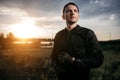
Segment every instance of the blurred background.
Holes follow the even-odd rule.
[[[53,42],[55,34],[60,30],[66,27],[66,24],[64,20],[62,20],[62,10],[64,5],[69,2],[74,2],[79,6],[80,10],[80,20],[79,18],[78,24],[82,26],[93,30],[97,36],[100,45],[101,45],[103,52],[104,56],[105,56],[103,65],[100,67],[96,69],[92,69],[90,77],[90,80],[120,80],[120,75],[119,77],[120,71],[120,18],[120,0],[62,0],[55,0],[57,1],[51,0],[0,0],[0,80],[57,80],[57,75],[54,70],[51,64],[51,53],[53,48],[54,42]]]

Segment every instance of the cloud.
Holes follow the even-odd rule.
[[[9,24],[7,25],[12,24],[20,23],[21,22],[23,17],[27,17],[28,15],[25,11],[17,8],[12,8],[4,7],[0,7],[0,24]]]
[[[62,17],[57,16],[53,16],[49,17],[51,16],[47,17],[46,16],[42,17],[36,18],[36,25],[41,26],[46,26],[55,25],[57,23],[58,24],[62,21]]]
[[[109,40],[109,33],[113,34],[112,35],[112,38],[115,39],[119,39],[120,38],[119,33],[120,35],[120,25],[118,25],[115,18],[118,17],[114,14],[110,16],[102,15],[95,17],[87,19],[86,18],[84,19],[80,19],[78,23],[82,26],[93,30],[96,34],[99,40],[104,40],[102,39],[106,40]],[[110,19],[111,18],[113,19]]]
[[[2,0],[1,2],[0,0],[0,4],[1,6],[14,7],[19,8],[27,11],[28,12],[30,13],[28,14],[34,17],[35,16],[37,17],[46,15],[47,16],[54,16],[55,13],[57,15],[59,13],[60,14],[64,5],[69,2],[71,1],[76,3],[79,7],[82,15],[83,17],[87,16],[85,17],[93,17],[98,15],[107,14],[113,13],[115,10],[119,10],[120,4],[119,0],[68,0],[70,1],[66,0],[62,1],[58,0],[54,1],[55,0]],[[59,12],[57,13],[55,12]]]
[[[0,6],[3,6],[15,8],[19,8],[28,12],[29,14],[30,15],[34,17],[35,15],[37,17],[45,15],[48,16],[52,15],[52,17],[55,13],[56,15],[56,11],[60,11],[60,7],[62,2],[65,2],[63,1],[55,0],[57,1],[51,0],[3,0],[5,1],[0,1]]]
[[[95,17],[101,15],[106,15],[104,14],[109,15],[114,13],[118,13],[118,12],[120,9],[119,10],[120,4],[119,0],[90,0],[89,3],[84,3],[86,4],[81,7],[82,6],[78,6],[82,8],[79,9],[81,9],[81,13],[83,17],[81,18],[85,17],[83,18],[88,18]]]
[[[7,27],[12,24],[16,24],[21,22],[26,19],[23,18],[30,18],[35,19],[35,23],[39,28],[43,28],[50,33],[52,29],[54,34],[65,27],[65,21],[63,21],[61,17],[62,13],[63,6],[67,3],[71,1],[76,3],[79,6],[80,10],[80,19],[78,23],[86,27],[90,28],[94,30],[98,33],[99,31],[99,33],[106,32],[104,33],[111,32],[118,32],[120,35],[120,31],[118,31],[120,27],[120,1],[118,0],[62,0],[64,1],[59,0],[53,1],[55,0],[0,0],[0,31],[3,30],[5,31],[10,28]],[[1,28],[2,26],[2,30]]]

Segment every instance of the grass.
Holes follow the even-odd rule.
[[[31,49],[25,48],[18,48],[16,49],[6,49],[0,50],[0,80],[57,80],[57,75],[55,73],[54,69],[52,68],[51,61],[50,57],[52,49],[48,49],[34,48],[29,48]],[[120,64],[120,51],[117,46],[117,53],[114,47],[114,49],[110,48],[111,49],[107,48],[107,49],[103,51],[105,58],[104,57],[104,62],[102,66],[96,69],[92,69],[90,77],[92,78],[89,80],[120,80],[119,73],[120,75],[120,68],[119,70]]]
[[[48,80],[47,78],[52,76],[53,79],[51,80],[54,80],[55,73],[54,73],[50,63],[51,63],[50,55],[51,51],[51,49],[10,49],[6,50],[2,50],[0,54],[0,78],[1,78],[0,80],[22,80],[20,79],[25,80]],[[52,73],[52,75],[50,74],[48,73]]]
[[[102,66],[96,69],[93,69],[91,72],[91,79],[89,80],[120,80],[120,75],[119,77],[120,71],[120,67],[119,69],[120,65],[120,51],[117,51],[117,53],[115,48],[113,49],[108,49],[103,51],[104,57],[104,62]]]

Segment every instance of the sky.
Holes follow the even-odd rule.
[[[69,2],[73,2],[77,4],[80,10],[80,18],[78,22],[79,25],[93,30],[95,33],[99,41],[100,40],[105,40],[120,39],[120,0],[0,0],[0,33],[4,33],[6,35],[10,32],[15,33],[13,34],[17,37],[26,38],[26,37],[43,38],[54,38],[55,34],[62,29],[63,29],[66,27],[66,23],[65,22],[62,18],[62,10],[64,5]]]

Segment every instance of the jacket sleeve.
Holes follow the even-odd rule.
[[[59,37],[60,39],[59,34],[56,34],[55,38],[54,39],[54,44],[51,56],[51,59],[52,65],[55,70],[58,74],[65,73],[66,72],[64,68],[65,68],[64,62],[63,64],[62,62],[64,61],[60,61],[65,57],[64,55],[60,55],[62,50],[59,44],[59,39],[60,41]],[[60,60],[58,59],[61,58]],[[61,57],[60,58],[60,56],[61,56]]]
[[[74,61],[78,64],[77,65],[83,66],[85,68],[96,68],[102,65],[104,57],[101,49],[99,43],[98,45],[98,41],[96,37],[96,36],[93,31],[91,31],[91,30],[87,32],[86,37],[85,49],[86,53],[85,51],[86,57],[79,60],[79,59],[76,61]]]
[[[60,63],[62,62],[59,60],[60,58],[64,58],[65,55],[60,54],[62,53],[62,49],[60,44],[60,40],[61,34],[57,33],[54,39],[54,44],[51,57],[52,61],[52,65],[55,66],[56,66]],[[61,60],[62,60],[63,59],[61,59]]]
[[[54,44],[51,56],[52,61],[52,65],[55,66],[56,65],[57,57],[59,53],[60,50],[58,49],[60,49],[58,45],[58,39],[57,38],[58,36],[57,33],[54,39]]]

